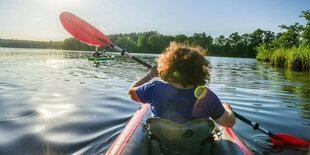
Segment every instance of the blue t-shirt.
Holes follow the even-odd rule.
[[[224,107],[222,106],[221,102],[217,96],[209,89],[207,89],[206,96],[199,100],[194,96],[195,88],[189,89],[183,89],[177,88],[170,84],[166,82],[158,81],[153,81],[144,84],[136,89],[136,92],[142,102],[151,104],[151,108],[153,117],[159,117],[168,119],[178,123],[183,123],[194,119],[201,118],[207,118],[211,117],[212,119],[216,119],[220,117],[225,111]]]

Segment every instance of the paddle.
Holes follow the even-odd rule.
[[[80,40],[86,43],[94,45],[107,46],[109,46],[119,52],[120,52],[128,57],[149,68],[153,67],[152,66],[132,55],[125,50],[113,44],[110,39],[97,29],[82,19],[69,12],[65,12],[61,13],[60,18],[61,22],[64,27],[71,35]],[[275,144],[291,144],[301,146],[309,146],[310,144],[309,142],[303,140],[296,137],[284,134],[274,134],[261,128],[259,128],[259,124],[254,122],[254,123],[235,112],[234,111],[235,116],[246,123],[252,126],[253,126],[254,129],[258,129],[264,133],[270,136]]]
[[[236,117],[247,124],[252,126],[254,130],[258,130],[257,129],[265,134],[266,134],[271,137],[272,140],[274,144],[289,145],[295,147],[306,147],[310,146],[310,143],[306,141],[296,137],[290,135],[284,134],[276,134],[264,129],[260,127],[259,128],[259,123],[255,122],[253,122],[244,117],[239,114],[235,112],[233,112]]]
[[[64,12],[60,14],[60,19],[63,26],[70,34],[79,40],[92,45],[109,46],[117,51],[122,53],[122,55],[125,55],[130,58],[145,66],[149,68],[153,67],[152,66],[143,61],[127,52],[126,50],[119,47],[113,44],[111,40],[100,31],[82,19],[69,12]]]

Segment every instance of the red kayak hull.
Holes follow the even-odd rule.
[[[143,104],[136,112],[130,120],[126,126],[114,142],[106,154],[109,155],[129,154],[125,151],[127,153],[122,153],[122,152],[128,143],[130,143],[130,139],[135,131],[139,125],[144,124],[141,121],[144,116],[148,110],[150,106],[149,104]],[[250,155],[254,155],[254,154],[251,150],[240,137],[235,131],[233,128],[224,128],[225,134],[229,136],[230,141],[233,141],[234,147],[238,148],[238,153],[231,152],[231,154],[239,154]],[[237,150],[235,149],[231,149],[232,150]],[[134,144],[137,145],[139,144]]]

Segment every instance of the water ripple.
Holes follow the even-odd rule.
[[[93,62],[86,59],[94,52],[57,50],[0,48],[0,101],[0,154],[92,154],[105,153],[140,105],[130,100],[127,94],[127,90],[132,83],[140,77],[146,74],[148,69],[132,60],[115,53],[108,53],[115,55],[115,60],[111,61]],[[284,69],[271,68],[268,64],[259,62],[253,59],[207,57],[211,63],[211,81],[208,85],[219,97],[222,101],[231,104],[234,110],[253,121],[259,122],[261,126],[274,132],[289,134],[310,141],[310,136],[307,132],[310,128],[310,73],[289,71]],[[254,129],[237,119],[235,129],[256,154],[280,154],[284,153],[305,154],[305,152],[276,147],[271,145],[269,137]],[[136,54],[139,58],[153,65],[158,55]]]

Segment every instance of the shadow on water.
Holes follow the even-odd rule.
[[[131,101],[127,95],[127,89],[134,81],[147,73],[147,68],[118,53],[108,53],[114,55],[116,59],[99,62],[87,61],[88,57],[92,56],[93,52],[37,49],[24,49],[0,48],[0,154],[97,154],[106,152],[140,104]],[[222,102],[226,102],[232,105],[233,109],[251,120],[259,122],[261,126],[274,132],[289,134],[310,141],[310,125],[310,97],[309,93],[310,83],[310,73],[296,72],[283,69],[270,68],[268,64],[258,62],[254,59],[226,58],[208,57],[212,67],[211,81],[208,85],[219,97]],[[237,120],[234,128],[256,154],[280,154],[284,153],[305,154],[305,152],[272,146],[268,137]],[[158,55],[136,54],[136,56],[150,64],[155,64],[155,60]]]

